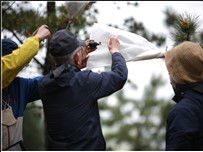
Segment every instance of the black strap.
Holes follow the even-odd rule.
[[[20,144],[21,148],[22,151],[26,151],[26,149],[24,145],[22,139],[19,144]]]
[[[5,151],[6,151],[15,146],[18,144],[20,145],[22,151],[26,151],[25,147],[24,146],[23,141],[22,140],[18,142],[12,145],[11,145],[5,149],[2,150]]]

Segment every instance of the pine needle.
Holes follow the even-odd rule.
[[[199,27],[199,19],[198,21],[199,16],[196,16],[186,13],[185,14],[179,15],[176,20],[174,28],[174,32],[172,32],[172,38],[174,41],[176,46],[177,45],[181,43],[181,42],[188,41],[194,41],[195,39],[195,35]]]

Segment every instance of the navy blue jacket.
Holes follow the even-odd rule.
[[[48,143],[48,150],[105,150],[106,146],[104,138],[102,133],[98,106],[97,99],[107,96],[117,91],[123,87],[127,79],[127,73],[128,73],[126,65],[125,60],[120,53],[114,53],[112,56],[112,71],[108,72],[104,72],[100,74],[87,70],[82,71],[75,67],[68,64],[64,64],[59,67],[43,78],[39,85],[40,89],[41,96],[44,108],[46,124],[47,125]]]
[[[26,106],[29,102],[32,102],[40,99],[40,96],[38,90],[38,85],[39,79],[40,81],[42,77],[38,77],[30,79],[31,78],[26,78],[16,77],[11,83],[10,85],[2,90],[2,110],[3,110],[8,107],[8,103],[12,110],[13,114],[16,119],[17,120],[15,124],[11,126],[5,126],[7,125],[2,126],[2,142],[3,148],[4,150],[15,149],[14,146],[15,145],[18,147],[16,144],[22,141],[23,133],[22,135],[23,125],[23,119],[24,113]],[[20,145],[23,151],[24,148],[22,144],[20,144]]]
[[[26,108],[27,103],[35,101],[40,99],[40,96],[38,90],[38,82],[43,78],[40,76],[35,78],[29,79],[31,78],[26,78],[16,77],[8,87],[3,89],[2,92],[2,96],[3,104],[1,105],[4,105],[4,102],[8,103],[12,108],[13,113],[15,118],[17,119],[19,117],[23,117],[25,108]],[[4,109],[4,106],[2,106],[2,109]]]
[[[181,151],[188,150],[194,151],[197,150],[203,150],[203,82],[199,82],[191,85],[184,86],[184,87],[180,89],[175,91],[176,93],[176,98],[174,98],[177,103],[173,109],[170,112],[167,119],[166,141],[166,150],[174,151],[175,150],[183,150]]]

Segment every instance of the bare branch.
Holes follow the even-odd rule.
[[[15,2],[15,0],[11,5],[7,6],[9,7],[7,8],[4,10],[3,10],[2,14],[5,14],[8,9],[10,9]]]
[[[23,44],[23,42],[17,35],[13,30],[10,30],[15,38],[22,44]]]
[[[39,65],[40,65],[41,68],[44,68],[44,65],[40,62],[39,61],[39,60],[34,57],[35,58],[33,58],[35,62]]]
[[[11,31],[12,33],[15,38],[22,44],[23,44],[23,42],[12,29]],[[33,58],[35,62],[39,65],[40,65],[41,68],[44,68],[44,66],[39,60],[34,57],[35,58]]]

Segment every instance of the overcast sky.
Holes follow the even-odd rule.
[[[135,18],[137,22],[138,21],[142,22],[149,31],[153,33],[159,33],[166,35],[167,39],[166,44],[161,48],[165,49],[167,45],[170,49],[172,46],[172,42],[169,35],[168,30],[164,24],[164,20],[165,16],[163,12],[168,7],[172,8],[179,13],[190,12],[188,13],[199,15],[200,22],[202,23],[201,30],[203,29],[203,20],[202,16],[203,12],[203,2],[199,1],[156,1],[153,2],[149,1],[138,1],[139,6],[135,8],[134,6],[128,6],[125,1],[100,1],[94,4],[99,11],[97,18],[98,23],[105,24],[112,24],[121,26],[123,24],[123,20],[131,16]],[[127,85],[124,88],[129,96],[136,98],[140,98],[143,92],[144,87],[148,84],[150,79],[152,75],[160,75],[166,82],[165,87],[160,89],[158,93],[159,97],[169,98],[173,95],[173,91],[171,87],[169,82],[168,73],[166,69],[164,61],[159,59],[153,59],[155,60],[145,61],[131,62],[127,64],[129,71],[129,79],[135,82],[138,86],[138,90],[132,92]],[[36,71],[30,70],[28,76],[27,72],[20,73],[21,76],[26,77],[33,77],[39,75]],[[44,7],[46,5],[46,1],[32,1],[31,3],[34,8],[41,3]],[[45,51],[40,51],[37,56],[38,59],[45,55]],[[65,2],[61,1],[57,1],[56,4],[58,6]],[[121,7],[118,11],[117,7]]]
[[[97,2],[96,6],[99,10],[99,14],[97,19],[99,23],[107,24],[111,23],[112,24],[122,25],[123,19],[130,16],[134,17],[138,21],[143,22],[144,26],[151,32],[156,33],[161,33],[166,35],[167,39],[166,44],[161,48],[165,49],[166,47],[171,48],[173,44],[170,37],[168,32],[169,32],[164,23],[165,16],[164,12],[167,8],[171,8],[179,13],[183,13],[187,12],[195,15],[199,15],[201,26],[199,30],[203,30],[203,2],[199,1],[191,2],[193,1],[161,1],[138,1],[139,6],[135,8],[136,7],[126,5],[126,2],[119,2],[117,1],[115,6],[115,2]],[[160,89],[157,96],[165,97],[167,98],[173,96],[173,91],[171,87],[169,82],[168,73],[165,66],[164,61],[159,59],[155,59],[150,61],[144,61],[134,62],[128,63],[129,73],[129,79],[135,82],[138,86],[138,90],[133,92],[129,91],[128,94],[138,98],[142,95],[144,87],[148,84],[150,79],[153,74],[157,75],[161,75],[164,80],[166,80],[166,84],[165,87]],[[116,10],[117,6],[119,6],[121,10]]]

